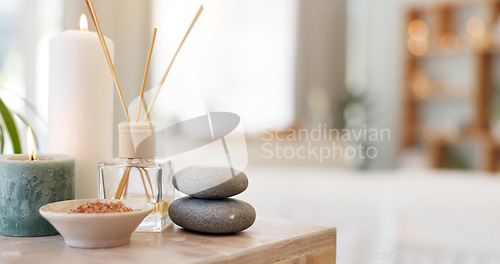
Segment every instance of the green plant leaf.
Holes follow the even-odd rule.
[[[20,114],[16,112],[15,111],[15,115],[24,123],[26,127],[31,127],[33,132],[34,142],[37,149],[38,151],[39,147],[38,140],[35,132],[33,128],[26,119],[27,118],[25,118]]]
[[[0,99],[0,113],[4,121],[5,126],[9,135],[10,136],[13,148],[13,153],[18,154],[22,153],[22,149],[18,131],[15,121],[11,112],[7,106],[5,104],[1,98]]]
[[[35,106],[25,98],[22,96],[11,90],[6,88],[0,87],[0,89],[13,95],[25,103],[27,109],[31,110],[38,119],[46,126],[48,126],[48,125],[47,121],[42,118],[39,114]]]
[[[3,126],[0,125],[0,154],[2,154],[3,156],[5,143],[4,133]]]

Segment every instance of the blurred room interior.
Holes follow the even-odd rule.
[[[238,134],[244,133],[245,140],[234,140],[233,146],[241,157],[250,182],[249,190],[241,196],[255,206],[259,217],[272,217],[338,227],[337,253],[338,263],[500,263],[500,224],[500,181],[497,174],[500,167],[500,0],[227,0],[195,1],[167,0],[95,0],[104,32],[115,44],[114,60],[127,103],[132,105],[141,82],[152,28],[158,26],[158,35],[147,87],[153,87],[173,55],[199,4],[203,3],[206,9],[183,48],[159,98],[160,105],[153,114],[161,118],[164,127],[210,112],[222,111],[236,113],[241,119]],[[48,40],[58,32],[79,27],[79,15],[86,12],[84,1],[44,0],[0,0],[0,96],[9,107],[29,121],[37,134],[41,152],[47,151],[48,123]],[[165,135],[165,148],[174,148],[183,142],[200,140],[196,131],[180,131],[175,135]],[[114,114],[115,125],[125,118],[115,93]],[[18,119],[20,130],[26,129]]]

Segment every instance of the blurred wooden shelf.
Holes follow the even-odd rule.
[[[481,131],[470,130],[453,140],[446,140],[437,136],[433,139],[428,139],[424,140],[424,144],[429,154],[429,166],[432,168],[448,168],[445,163],[445,157],[448,150],[452,148],[467,146],[474,146],[476,150],[481,156],[475,159],[474,163],[474,167],[481,170],[490,171],[498,171],[500,158],[500,145],[490,134],[486,134]]]
[[[440,102],[459,101],[468,101],[470,100],[470,96],[464,95],[454,95],[450,96],[436,95],[431,95],[424,98],[420,97],[416,97],[414,100],[418,103],[433,102]]]
[[[499,169],[500,155],[500,148],[498,143],[494,141],[490,131],[490,117],[493,101],[494,73],[499,71],[500,63],[493,63],[500,52],[500,33],[496,29],[500,28],[500,0],[485,0],[483,1],[456,3],[443,3],[414,6],[408,10],[406,18],[405,44],[407,48],[406,65],[406,76],[403,100],[404,104],[403,125],[403,140],[402,147],[410,147],[416,145],[422,145],[427,148],[430,166],[436,168],[442,167],[447,150],[460,146],[467,142],[475,146],[481,157],[476,167],[488,171],[494,171]],[[452,140],[448,140],[442,135],[437,135],[435,140],[423,137],[425,120],[423,120],[422,111],[423,107],[432,104],[439,105],[440,111],[447,112],[445,103],[453,101],[464,103],[472,112],[463,117],[460,123],[469,124],[467,129],[461,128],[460,135]],[[455,76],[450,68],[442,68],[443,60],[454,59],[446,62],[455,65],[457,56],[467,57],[472,70],[468,69],[464,72],[470,73],[472,83],[465,85],[460,83],[464,76]],[[442,78],[447,83],[459,83],[461,88],[468,89],[453,89],[453,84],[445,90],[450,93],[437,94],[432,90]],[[446,73],[431,71],[429,75],[424,68],[434,64]],[[460,77],[453,81],[448,78]],[[459,128],[463,124],[454,124]]]
[[[488,46],[490,47],[478,48],[471,48],[461,49],[451,52],[446,51],[442,49],[429,49],[426,53],[422,55],[418,55],[410,54],[406,57],[409,60],[437,59],[448,58],[463,56],[461,57],[467,57],[467,56],[471,57],[484,54],[491,55],[500,55],[500,46]]]

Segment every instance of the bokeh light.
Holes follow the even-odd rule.
[[[466,27],[468,33],[473,37],[477,38],[481,38],[485,36],[486,32],[486,28],[485,24],[482,19],[476,16],[471,16],[468,20]]]
[[[409,24],[408,28],[408,32],[411,38],[417,41],[424,41],[428,38],[429,34],[429,29],[426,23],[423,21],[419,19],[413,19]]]
[[[425,55],[428,51],[428,45],[427,40],[416,40],[412,38],[411,37],[408,41],[408,49],[410,53],[417,56],[421,56]]]
[[[430,78],[424,74],[419,74],[413,79],[412,84],[412,89],[415,95],[421,99],[425,99],[431,96],[433,92],[433,84]]]

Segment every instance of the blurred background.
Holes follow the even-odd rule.
[[[115,41],[115,67],[128,104],[138,96],[153,26],[159,29],[147,87],[154,87],[166,68],[200,4],[206,8],[178,56],[156,105],[161,105],[154,115],[167,125],[196,117],[210,111],[225,111],[239,114],[246,141],[234,149],[246,148],[248,161],[245,171],[250,179],[249,189],[240,196],[255,206],[259,217],[271,217],[338,227],[337,263],[500,263],[500,182],[496,174],[500,167],[500,19],[500,1],[486,0],[198,0],[94,0],[104,33]],[[31,123],[38,136],[41,152],[47,151],[48,81],[48,39],[67,29],[78,29],[80,13],[87,13],[84,1],[42,0],[0,0],[0,96],[7,106]],[[114,113],[115,124],[126,119],[115,94]],[[182,140],[196,140],[196,134],[187,132]]]

